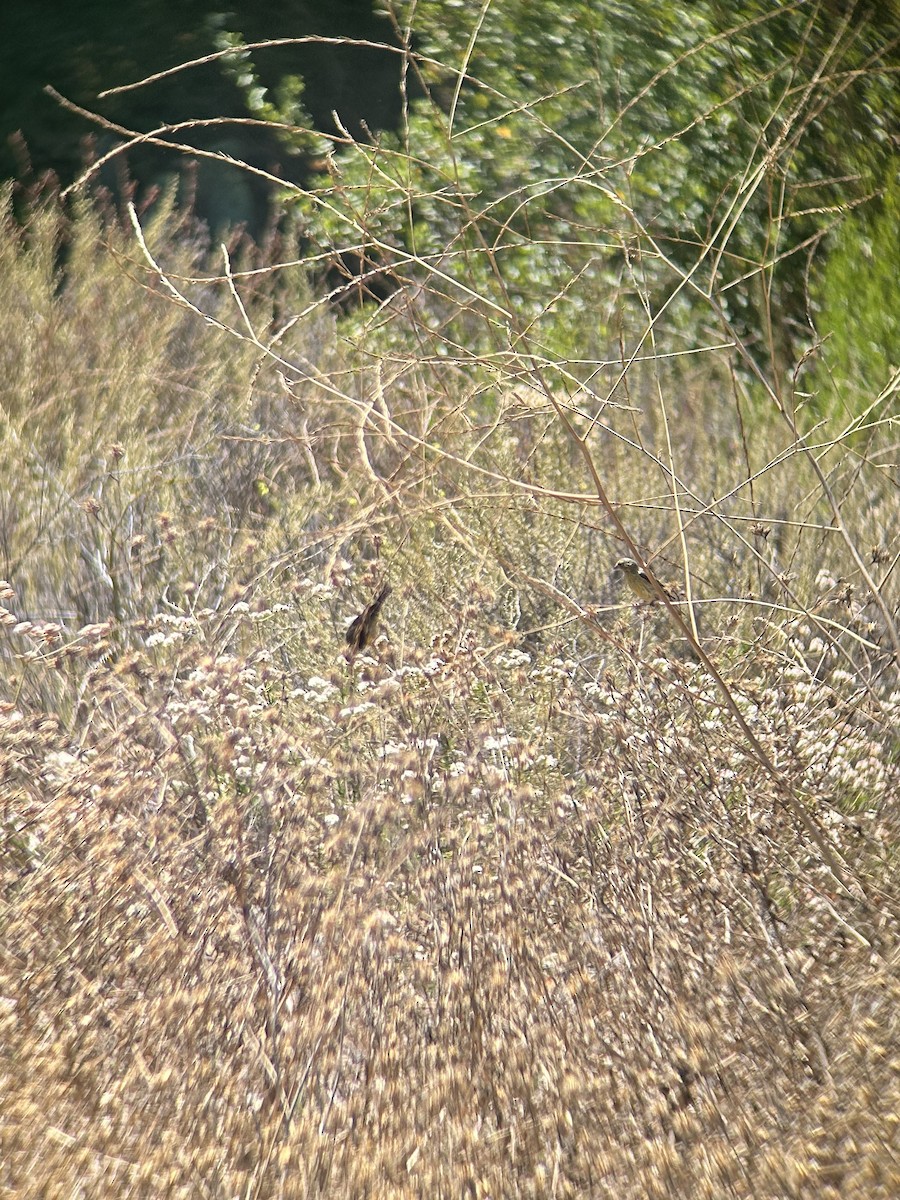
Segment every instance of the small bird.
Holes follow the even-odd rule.
[[[641,601],[658,601],[660,597],[657,587],[661,589],[669,599],[673,601],[677,599],[677,591],[673,587],[663,584],[653,576],[651,582],[651,575],[631,558],[621,558],[615,564],[615,569],[621,571],[632,593]]]
[[[366,648],[375,638],[381,609],[392,590],[391,585],[385,584],[377,595],[351,623],[346,633],[346,640],[348,647],[346,654],[350,661],[360,652]]]

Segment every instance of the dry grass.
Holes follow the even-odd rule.
[[[0,511],[4,674],[0,712],[0,1090],[0,1186],[12,1196],[406,1197],[894,1197],[900,1188],[897,885],[900,693],[896,676],[896,465],[888,426],[828,439],[811,455],[788,420],[740,380],[728,349],[689,369],[660,355],[630,366],[610,405],[513,362],[507,373],[442,354],[426,302],[341,326],[315,303],[294,323],[279,315],[304,308],[299,271],[214,274],[166,213],[145,225],[146,256],[124,232],[87,212],[71,227],[49,206],[23,232],[3,224],[4,472],[16,481]],[[691,581],[702,655],[670,614],[630,603],[609,569],[634,544],[663,573]],[[386,634],[351,667],[340,654],[346,623],[389,577]],[[74,240],[64,283],[52,267],[62,237]]]
[[[87,1194],[360,1195],[890,1195],[897,1187],[897,964],[892,887],[898,769],[879,757],[877,729],[857,714],[841,726],[822,696],[795,678],[745,697],[764,742],[816,787],[817,809],[871,900],[863,905],[844,898],[778,805],[692,666],[631,664],[592,682],[577,660],[504,648],[493,654],[476,595],[460,630],[399,654],[402,624],[377,662],[363,660],[352,696],[328,615],[335,587],[301,589],[288,607],[156,619],[144,650],[105,661],[100,649],[28,669],[51,674],[60,698],[80,693],[74,720],[25,704],[5,706],[2,721],[4,857],[3,974],[4,1187],[19,1195],[69,1195],[74,1179]],[[843,816],[848,786],[865,789],[864,808]]]

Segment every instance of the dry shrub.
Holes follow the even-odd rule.
[[[2,252],[32,299],[4,417],[23,470],[3,512],[3,704],[0,710],[2,1184],[9,1194],[256,1197],[505,1196],[895,1196],[900,1185],[897,1157],[897,695],[892,635],[897,589],[888,570],[873,588],[860,566],[897,555],[886,443],[850,459],[840,437],[810,455],[721,357],[688,372],[660,356],[631,368],[616,407],[531,375],[442,358],[427,307],[379,311],[340,328],[313,303],[301,320],[284,320],[255,270],[200,267],[199,250],[150,226],[146,259],[121,231],[86,214],[65,287],[48,265],[61,218],[44,212],[26,247],[7,221]],[[661,572],[691,579],[705,661],[659,606],[632,604],[610,572],[626,532]],[[383,639],[351,665],[340,655],[346,623],[386,577],[393,583]],[[609,503],[585,487],[589,456]],[[181,308],[138,285],[182,293]]]
[[[898,768],[877,755],[878,727],[861,713],[845,720],[842,759],[824,749],[839,717],[781,671],[744,700],[765,745],[815,788],[816,808],[869,900],[843,894],[780,803],[693,663],[630,660],[627,641],[618,642],[619,667],[593,680],[576,659],[498,646],[473,604],[462,637],[449,630],[401,656],[401,629],[357,662],[352,684],[329,612],[341,587],[310,585],[291,604],[156,618],[137,653],[43,654],[27,667],[81,698],[71,718],[8,703],[2,712],[4,1184],[17,1195],[61,1195],[76,1181],[88,1193],[135,1195],[549,1195],[886,1195],[895,1190],[897,972],[892,867]],[[865,804],[851,817],[844,802],[851,767]],[[626,639],[630,613],[613,628]]]

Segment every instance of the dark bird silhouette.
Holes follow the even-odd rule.
[[[348,659],[352,659],[372,642],[376,635],[381,609],[392,590],[391,585],[385,584],[377,595],[351,623],[346,633],[346,640],[348,647],[346,652]]]

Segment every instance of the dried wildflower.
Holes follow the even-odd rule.
[[[77,636],[92,640],[97,640],[107,636],[111,629],[111,622],[104,622],[85,625],[79,630]]]

